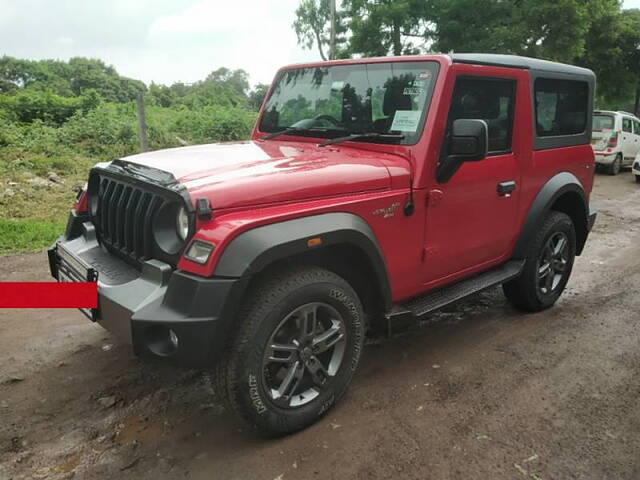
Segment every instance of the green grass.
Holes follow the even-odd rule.
[[[52,244],[54,240],[64,232],[65,222],[50,222],[34,220],[10,220],[0,219],[0,255],[14,253],[40,250]]]

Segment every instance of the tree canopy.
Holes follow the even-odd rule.
[[[595,71],[599,79],[597,98],[600,107],[634,109],[640,115],[640,10],[622,10],[620,0],[341,0],[337,16],[337,28],[340,38],[339,57],[401,55],[431,52],[478,52],[515,54],[547,59],[589,67]],[[319,48],[321,58],[325,59],[330,29],[328,0],[301,0],[294,25],[300,44],[307,48]]]

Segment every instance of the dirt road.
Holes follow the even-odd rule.
[[[343,401],[318,424],[292,437],[267,441],[247,432],[217,404],[206,374],[137,361],[126,346],[75,311],[0,311],[0,479],[45,478],[119,478],[296,479],[397,478],[420,479],[640,479],[640,241],[640,188],[626,172],[618,177],[597,176],[592,202],[599,211],[598,221],[583,256],[578,259],[568,290],[555,308],[539,314],[523,315],[510,308],[496,288],[437,315],[439,321],[414,334],[367,346],[352,387]],[[0,258],[2,281],[48,280],[46,261],[43,253]]]

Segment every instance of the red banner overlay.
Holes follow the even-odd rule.
[[[0,308],[97,308],[97,284],[93,282],[0,282]]]

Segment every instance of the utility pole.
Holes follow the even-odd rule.
[[[136,103],[137,103],[138,124],[139,130],[139,134],[140,148],[142,152],[146,152],[148,149],[148,145],[147,128],[145,116],[145,110],[143,94],[144,93],[140,92],[137,97]]]
[[[336,55],[335,49],[336,33],[336,0],[330,0],[330,34],[329,57],[330,60],[334,60]]]

